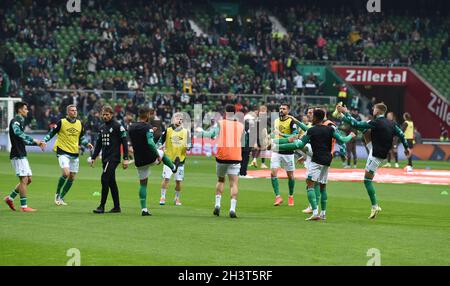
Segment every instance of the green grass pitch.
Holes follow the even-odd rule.
[[[30,206],[39,209],[36,213],[12,212],[2,201],[0,207],[0,265],[65,265],[70,258],[66,255],[68,249],[75,248],[80,250],[82,265],[365,265],[369,259],[366,252],[373,247],[380,250],[382,265],[450,265],[450,197],[439,194],[445,190],[449,191],[449,186],[398,184],[375,184],[379,201],[383,210],[378,218],[372,221],[367,219],[370,211],[369,199],[362,183],[330,182],[328,186],[327,222],[306,222],[301,211],[307,203],[304,181],[296,181],[295,206],[290,208],[285,204],[280,207],[272,206],[274,196],[269,179],[240,179],[237,212],[239,219],[233,220],[228,217],[229,195],[228,187],[222,199],[222,213],[220,217],[213,216],[215,178],[215,167],[214,158],[193,157],[187,160],[185,180],[181,197],[183,205],[176,208],[172,203],[174,185],[172,180],[168,194],[168,206],[159,206],[160,185],[162,166],[152,167],[148,199],[152,217],[141,217],[138,196],[138,181],[134,167],[127,170],[118,169],[117,174],[123,213],[96,215],[91,212],[98,204],[100,198],[92,194],[100,191],[101,165],[97,162],[96,168],[92,169],[87,165],[85,156],[80,159],[80,172],[66,199],[70,206],[58,207],[53,202],[55,190],[60,173],[56,157],[52,154],[29,154],[29,160],[34,174],[28,197]],[[0,193],[2,198],[10,192],[17,181],[6,153],[0,153]],[[449,162],[416,162],[416,168],[450,169]],[[287,199],[287,180],[280,180],[280,188],[283,196]],[[111,196],[106,209],[111,207]],[[364,161],[359,161],[359,167],[363,167]],[[334,162],[335,166],[340,166],[340,162]]]

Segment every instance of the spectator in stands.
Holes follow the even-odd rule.
[[[430,62],[430,56],[431,58],[430,54],[431,52],[428,46],[427,45],[422,49],[421,54],[422,65],[423,64],[429,64]]]
[[[296,94],[298,95],[302,95],[303,93],[303,76],[299,73],[295,73],[295,77],[294,78]]]
[[[278,79],[278,70],[279,62],[274,58],[276,57],[272,57],[272,58],[269,63],[270,72],[273,80]]]
[[[97,69],[97,58],[94,53],[91,53],[89,59],[88,68],[88,72],[94,74],[96,73]]]
[[[419,42],[421,38],[420,36],[420,32],[419,34],[418,30],[414,30],[411,34],[411,37],[412,41],[417,42]]]

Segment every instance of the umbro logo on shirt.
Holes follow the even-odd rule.
[[[72,127],[72,128],[67,129],[67,133],[68,132],[72,134],[78,133],[78,130],[77,129]]]

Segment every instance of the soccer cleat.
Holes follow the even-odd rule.
[[[161,205],[165,205],[165,199],[166,198],[162,197],[161,196],[159,204]]]
[[[326,215],[324,214],[320,214],[320,219],[322,220],[326,220]]]
[[[409,165],[405,167],[406,172],[412,172],[413,171],[413,167]]]
[[[113,208],[108,212],[111,213],[121,213],[121,208],[120,207],[118,208],[115,207]]]
[[[251,166],[255,167],[256,168],[257,168],[257,164],[256,160],[253,160],[250,165]]]
[[[178,170],[178,166],[179,168],[180,162],[181,162],[179,157],[176,157],[173,163],[174,163],[175,168],[171,171],[174,173],[176,173]]]
[[[142,211],[141,214],[141,216],[151,216],[152,214],[148,211]]]
[[[304,220],[307,221],[317,221],[321,220],[321,217],[317,215],[312,215],[312,216]]]
[[[345,164],[344,169],[350,169],[352,167],[350,165],[346,165]]]
[[[21,210],[24,212],[35,212],[38,210],[28,207],[23,208],[22,206]]]
[[[214,208],[213,215],[218,216],[220,215],[220,207],[217,206]]]
[[[57,206],[61,205],[60,204],[60,195],[59,194],[55,194],[55,200],[54,201]]]
[[[353,168],[356,169],[357,167],[357,165],[354,165]]]
[[[384,168],[390,168],[391,167],[391,163],[387,163],[382,166]]]
[[[236,212],[231,210],[230,210],[229,214],[230,218],[237,218]]]
[[[283,200],[281,197],[282,196],[276,196],[274,204],[274,206],[278,206],[282,204]]]
[[[312,208],[310,207],[312,206],[308,206],[306,209],[302,210],[303,213],[308,214],[312,214],[313,212]]]
[[[294,197],[293,196],[289,196],[288,199],[288,206],[294,206]]]
[[[93,210],[93,213],[99,214],[103,214],[105,212],[103,207],[98,207],[97,209]]]
[[[380,211],[381,213],[381,208],[378,206],[376,207],[371,209],[371,213],[369,217],[369,219],[375,219],[378,215]]]
[[[268,169],[267,164],[266,166],[263,162],[261,165],[261,169]]]
[[[65,206],[69,205],[62,199],[64,198],[59,198],[59,205]]]
[[[398,163],[395,163],[395,168],[399,168],[400,167]]]
[[[175,206],[181,206],[182,204],[179,198],[175,198],[174,202]]]
[[[11,210],[16,211],[13,200],[8,196],[7,195],[4,199],[5,203],[8,205]]]

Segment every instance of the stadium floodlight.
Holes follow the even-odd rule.
[[[233,18],[229,17],[226,17],[225,20],[227,22],[233,22]]]

